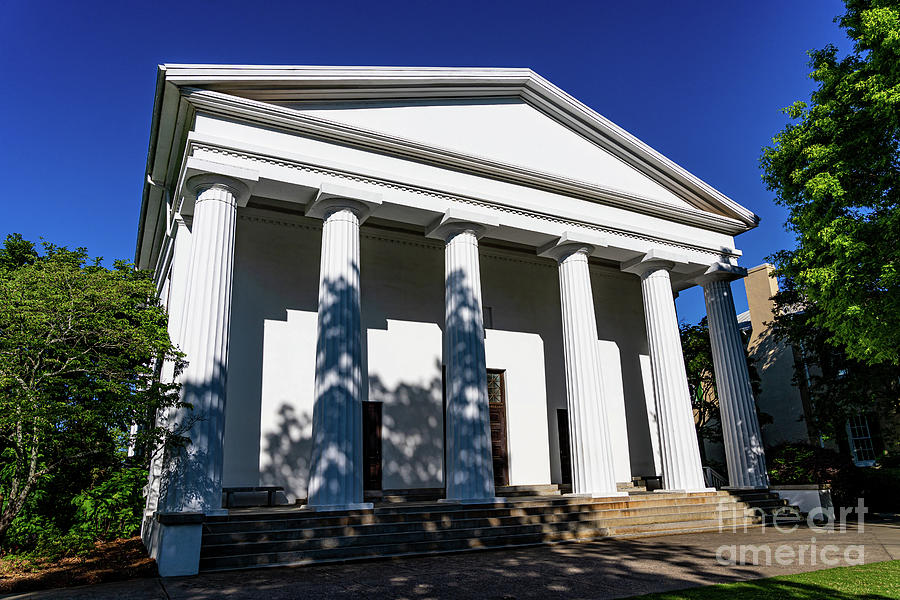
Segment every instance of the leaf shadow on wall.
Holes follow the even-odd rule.
[[[400,383],[390,390],[377,375],[369,375],[369,401],[383,402],[382,457],[383,485],[384,489],[427,488],[443,487],[443,423],[441,365],[436,360],[434,370],[435,374],[426,385]]]
[[[182,446],[175,446],[168,449],[165,470],[169,473],[162,477],[160,484],[161,511],[201,511],[220,508],[222,461],[224,406],[223,401],[226,382],[226,369],[219,361],[202,381],[193,381],[188,370],[182,384],[182,398],[186,405],[178,408],[170,422],[170,429],[189,440]],[[212,429],[216,438],[210,439],[209,434]]]
[[[312,449],[312,440],[310,430],[312,419],[308,413],[298,413],[294,407],[288,404],[282,404],[278,411],[278,420],[276,429],[265,434],[264,439],[264,451],[269,460],[260,470],[260,485],[283,485],[287,494],[301,498],[306,496],[310,460]]]

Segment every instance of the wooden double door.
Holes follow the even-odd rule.
[[[495,486],[505,486],[509,484],[509,472],[505,372],[500,370],[487,370],[487,388],[489,404],[492,457]],[[382,402],[363,402],[363,452],[364,490],[382,490]],[[446,447],[446,423],[444,429],[445,449]],[[446,393],[444,399],[444,408],[446,413]]]

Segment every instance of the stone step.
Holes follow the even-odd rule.
[[[573,511],[512,511],[483,514],[477,512],[444,516],[440,518],[380,520],[376,518],[355,522],[349,522],[345,520],[324,518],[317,521],[305,521],[300,523],[277,521],[257,523],[250,522],[241,524],[233,523],[204,527],[206,536],[219,535],[264,533],[274,531],[301,531],[316,530],[331,535],[346,531],[358,532],[378,530],[383,527],[385,531],[398,531],[413,528],[434,529],[447,528],[459,523],[475,522],[497,524],[510,520],[523,523],[530,523],[586,519],[595,520],[627,517],[651,519],[655,516],[682,513],[697,513],[714,514],[738,511],[747,514],[758,514],[755,510],[742,502],[702,505],[674,505],[662,507]]]
[[[325,513],[308,511],[280,512],[276,516],[268,515],[264,518],[258,518],[254,515],[219,517],[210,518],[203,528],[210,532],[231,532],[249,529],[283,529],[309,526],[314,523],[324,526],[350,526],[377,523],[438,521],[442,519],[513,516],[520,517],[543,514],[563,514],[575,512],[602,511],[628,511],[646,509],[650,510],[674,506],[717,508],[721,504],[740,505],[735,498],[682,499],[674,503],[655,496],[645,501],[626,502],[613,505],[609,503],[547,504],[536,504],[519,503],[495,506],[469,506],[463,509],[446,510],[445,505],[430,505],[426,507],[409,508],[404,511],[378,511],[359,514]],[[741,508],[749,507],[746,503],[740,503]]]
[[[635,519],[622,519],[596,522],[590,521],[573,521],[552,523],[496,525],[432,531],[416,530],[394,533],[376,533],[365,535],[319,536],[307,538],[265,541],[248,541],[237,544],[205,544],[201,553],[201,557],[218,557],[239,554],[251,554],[300,551],[309,552],[339,548],[358,548],[377,545],[400,544],[461,539],[478,539],[486,537],[532,534],[550,534],[567,531],[577,533],[580,537],[608,535],[610,531],[621,531],[628,533],[637,527],[642,527],[648,531],[671,528],[673,523],[695,522],[718,523],[724,528],[730,528],[754,519],[742,514],[717,518],[706,513],[670,515],[668,519],[646,524],[635,523]]]
[[[556,484],[543,486],[539,485],[527,486],[504,486],[496,488],[495,492],[498,497],[510,498],[529,497],[561,496],[558,486]]]
[[[666,512],[647,511],[641,514],[618,514],[574,513],[563,515],[536,515],[528,518],[512,517],[453,520],[445,523],[423,522],[363,525],[359,527],[329,527],[208,534],[204,536],[204,547],[236,547],[240,545],[264,542],[299,541],[309,542],[314,540],[331,539],[346,537],[356,539],[362,544],[375,536],[386,541],[388,537],[425,532],[434,533],[478,530],[493,528],[577,524],[597,528],[608,528],[629,525],[668,523],[688,520],[695,521],[713,519],[731,519],[757,516],[747,508],[724,511],[696,511],[678,510],[674,507]]]
[[[398,506],[383,505],[372,509],[333,511],[326,514],[337,516],[356,516],[374,514],[408,513],[415,510],[431,512],[444,512],[463,511],[475,509],[500,509],[512,506],[521,507],[533,506],[538,507],[551,506],[604,505],[625,506],[630,503],[645,502],[667,502],[675,500],[690,502],[700,502],[711,501],[722,497],[707,493],[690,495],[680,494],[651,494],[623,497],[592,498],[557,496],[531,497],[516,498],[514,502],[507,502],[476,504],[461,504],[428,502],[414,503]],[[316,517],[327,513],[292,507],[280,507],[276,509],[234,509],[227,515],[208,517],[207,522],[212,523],[242,520],[282,519],[287,514],[293,518]]]
[[[229,515],[210,517],[204,525],[201,564],[202,571],[354,560],[572,542],[608,536],[621,537],[650,536],[753,527],[770,520],[774,512],[789,506],[776,495],[763,490],[740,494],[723,491],[691,493],[639,493],[623,497],[588,498],[556,495],[552,486],[526,486],[508,492],[526,494],[501,503],[457,504],[429,502],[378,505],[375,509],[324,513],[287,507],[233,510]]]
[[[494,548],[507,548],[576,541],[585,541],[609,535],[609,530],[594,528],[577,528],[573,530],[541,531],[525,533],[499,533],[492,529],[484,537],[467,537],[353,547],[339,547],[310,551],[281,551],[248,553],[226,556],[202,556],[200,562],[201,571],[210,571],[249,568],[264,566],[287,566],[339,561],[347,561],[467,551]],[[670,524],[667,534],[701,530],[716,530],[719,526],[718,521],[703,520],[699,521],[683,521]],[[740,522],[752,523],[752,519],[743,518]]]
[[[444,488],[413,488],[409,489],[395,489],[372,491],[366,491],[363,499],[367,502],[398,504],[396,503],[422,502],[434,502],[443,497],[444,493]]]

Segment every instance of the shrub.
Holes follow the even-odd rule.
[[[110,477],[92,488],[85,489],[73,498],[72,503],[76,508],[75,522],[70,531],[81,537],[95,541],[105,541],[134,536],[140,531],[143,502],[143,488],[147,480],[147,471],[141,468],[127,467],[112,473]]]
[[[75,489],[65,490],[61,485],[62,474],[49,479],[41,489],[32,495],[27,505],[14,520],[3,539],[2,549],[4,553],[26,560],[37,559],[55,561],[64,556],[81,555],[91,550],[96,542],[134,536],[139,532],[143,505],[142,491],[147,477],[146,469],[131,467],[99,468],[84,474],[66,474],[65,480]]]
[[[851,506],[856,504],[856,499],[862,489],[862,484],[860,471],[849,458],[833,450],[807,444],[795,443],[786,443],[767,449],[767,462],[769,466],[769,476],[771,485],[814,484],[831,486],[833,503],[840,506]]]

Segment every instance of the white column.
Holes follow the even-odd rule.
[[[446,413],[447,473],[446,500],[472,500],[493,498],[495,494],[493,476],[489,409],[487,393],[486,366],[478,242],[475,231],[470,229],[449,234],[445,249],[445,349],[447,400]]]
[[[617,490],[603,378],[600,366],[596,317],[589,270],[588,258],[595,245],[571,241],[572,237],[568,235],[538,251],[540,255],[554,258],[558,261],[567,391],[567,398],[574,495],[603,496],[622,495]]]
[[[446,458],[446,502],[480,502],[496,500],[495,495],[487,388],[485,347],[478,239],[496,222],[482,218],[467,220],[471,215],[449,210],[425,235],[445,240],[445,304],[444,359],[446,370],[445,454]]]
[[[669,271],[675,264],[664,261],[651,261],[642,264],[641,280],[646,326],[651,358],[651,368],[659,434],[664,488],[668,490],[701,491],[706,490],[688,385]]]
[[[360,287],[360,223],[369,213],[369,204],[340,195],[346,191],[333,194],[322,191],[307,211],[307,215],[324,217],[321,249],[314,401],[312,429],[312,453],[308,491],[308,507],[318,510],[343,510],[355,508],[371,508],[372,504],[363,502],[362,427],[362,358]]]
[[[739,333],[730,283],[734,269],[728,270],[718,269],[714,264],[702,282],[707,313],[726,456],[730,486],[741,488],[768,488],[768,479],[761,433],[747,367],[745,350]]]
[[[171,511],[200,512],[210,514],[223,513],[221,499],[223,444],[230,327],[235,228],[238,202],[250,196],[247,186],[238,180],[216,175],[200,175],[189,180],[187,187],[196,194],[193,217],[188,271],[181,322],[178,328],[181,347],[189,363],[181,378],[183,401],[193,408],[178,411],[174,425],[189,429],[190,444],[174,458],[166,486],[166,510]]]

